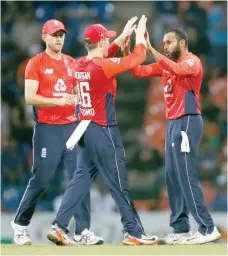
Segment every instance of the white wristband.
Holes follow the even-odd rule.
[[[147,44],[145,39],[136,39],[136,44],[144,44],[145,46],[146,48],[147,46]]]

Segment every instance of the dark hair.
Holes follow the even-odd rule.
[[[174,33],[179,43],[180,40],[185,40],[185,44],[187,48],[188,46],[188,36],[185,30],[181,28],[171,28],[167,30],[166,29],[165,34],[170,33]]]
[[[88,38],[87,37],[84,41],[84,45],[87,50],[90,51],[96,48],[97,48],[98,43],[92,43],[90,39]]]

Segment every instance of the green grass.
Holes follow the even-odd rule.
[[[171,246],[165,245],[143,246],[127,246],[107,244],[103,245],[95,246],[67,246],[43,245],[21,246],[15,245],[11,245],[1,244],[1,255],[149,255],[153,256],[160,255],[227,255],[227,244],[216,244],[194,245],[179,245]]]

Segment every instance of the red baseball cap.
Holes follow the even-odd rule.
[[[93,43],[95,43],[101,40],[102,39],[107,38],[111,38],[116,37],[116,32],[114,31],[108,31],[103,25],[99,24],[93,24],[86,28],[85,32],[84,33],[84,39],[91,39],[89,40]]]
[[[60,21],[53,19],[46,21],[42,28],[42,33],[45,34],[53,34],[58,31],[61,30],[65,32],[66,33],[67,33],[67,29],[66,31],[64,24]]]

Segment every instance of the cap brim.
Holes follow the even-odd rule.
[[[107,31],[107,37],[110,38],[116,37],[116,32],[114,31]]]
[[[67,30],[66,30],[62,28],[57,28],[53,30],[47,33],[49,34],[53,34],[57,32],[58,31],[62,31],[66,33],[68,33]]]

